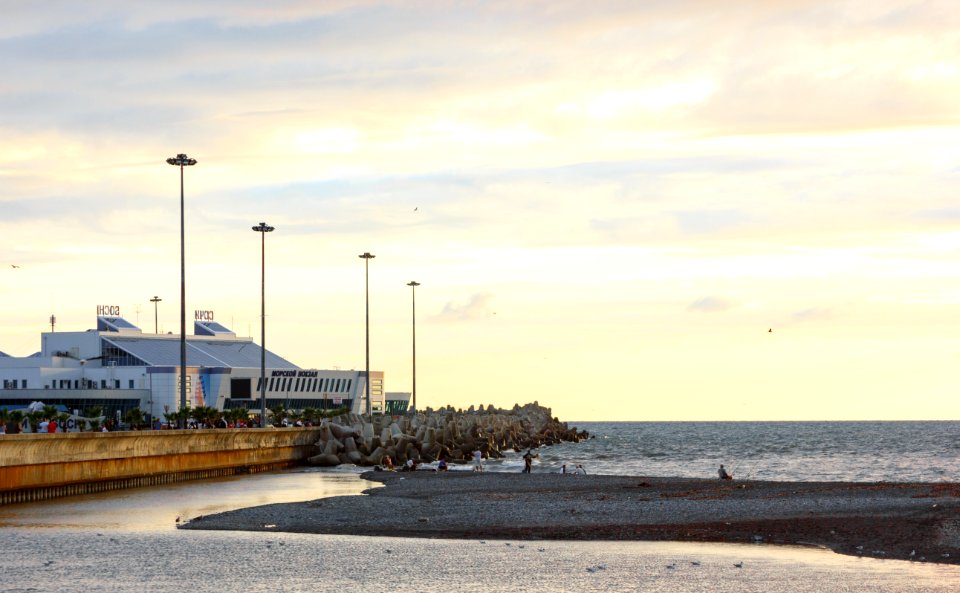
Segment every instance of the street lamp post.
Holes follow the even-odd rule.
[[[180,247],[181,256],[180,267],[181,276],[180,305],[180,409],[184,410],[187,405],[186,362],[186,341],[185,334],[186,330],[185,295],[185,262],[184,239],[184,175],[183,170],[185,166],[193,166],[198,162],[194,159],[190,158],[185,154],[181,153],[174,157],[169,158],[165,161],[171,165],[178,166],[180,170]],[[182,427],[185,427],[186,418],[181,420]]]
[[[358,256],[365,260],[365,291],[366,313],[366,414],[372,417],[371,402],[371,387],[369,347],[369,261],[376,256],[367,252]]]
[[[155,296],[149,300],[154,304],[155,308],[155,334],[158,334],[158,320],[157,307],[159,302],[163,300],[157,296]]]
[[[412,281],[406,284],[412,288],[412,374],[412,404],[411,411],[416,413],[416,317],[415,294],[415,288],[421,284],[415,281]]]
[[[260,389],[261,407],[260,428],[266,427],[266,389],[265,360],[266,349],[265,346],[265,234],[276,229],[261,221],[259,225],[252,227],[252,230],[261,233],[261,332],[261,368]]]

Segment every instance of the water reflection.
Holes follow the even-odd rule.
[[[880,593],[945,593],[960,590],[960,567],[847,557],[820,550],[766,546],[695,544],[660,542],[532,542],[388,538],[275,533],[209,532],[175,529],[176,520],[248,506],[357,494],[374,485],[351,472],[305,469],[151,487],[0,507],[0,591],[29,591],[146,593],[189,589],[191,593],[337,591],[505,592],[510,591],[657,591],[677,593],[712,591],[782,593],[867,590]]]
[[[127,530],[175,530],[178,518],[182,521],[198,516],[258,505],[309,500],[325,497],[359,494],[365,489],[379,486],[362,479],[355,473],[327,472],[306,468],[294,470],[228,477],[83,495],[39,502],[0,506],[0,527],[18,527]]]

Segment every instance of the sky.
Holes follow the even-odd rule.
[[[199,162],[184,171],[186,311],[208,310],[240,336],[260,337],[261,236],[250,228],[263,220],[277,229],[266,236],[266,346],[303,368],[365,368],[365,262],[356,256],[369,253],[370,366],[385,373],[386,391],[411,391],[413,318],[415,310],[417,407],[525,404],[538,400],[562,420],[857,420],[958,419],[960,273],[960,14],[952,0],[696,0],[431,2],[171,0],[161,3],[115,0],[0,2],[0,350],[16,357],[35,353],[54,313],[58,332],[95,328],[96,305],[113,305],[145,331],[154,332],[154,295],[160,332],[179,332],[180,177],[164,160],[184,152]]]

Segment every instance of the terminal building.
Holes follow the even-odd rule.
[[[0,407],[11,409],[23,408],[36,401],[81,413],[90,407],[99,406],[110,417],[137,407],[152,418],[163,418],[165,413],[177,411],[180,406],[180,334],[147,334],[120,316],[119,307],[98,306],[95,329],[75,332],[45,332],[41,334],[41,351],[26,357],[15,357],[0,353]],[[267,408],[283,403],[286,409],[299,410],[309,407],[326,410],[344,407],[357,414],[366,412],[367,376],[366,371],[305,369],[245,338],[238,337],[234,332],[215,321],[211,311],[196,311],[193,335],[186,335],[186,385],[189,407],[207,406],[223,410],[241,407],[259,413],[261,381],[265,380]],[[406,411],[407,401],[387,401],[383,371],[370,371],[370,409],[375,413],[401,414]],[[261,354],[265,356],[266,377],[261,377]]]

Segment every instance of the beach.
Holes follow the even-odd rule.
[[[180,529],[280,532],[432,538],[533,540],[627,540],[715,542],[821,546],[846,555],[954,564],[960,563],[960,483],[727,481],[701,479],[596,475],[447,472],[419,471],[415,472],[366,472],[361,477],[374,483],[362,496],[345,496],[251,507],[191,518]]]

